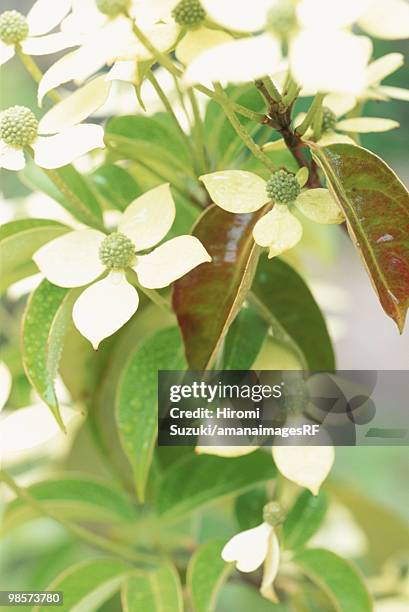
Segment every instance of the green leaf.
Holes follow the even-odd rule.
[[[251,368],[260,351],[269,327],[266,321],[262,318],[251,308],[244,307],[239,313],[228,331],[224,345],[223,358],[223,369],[236,370],[246,370]]]
[[[304,356],[308,366],[312,370],[333,370],[335,366],[334,353],[323,316],[310,291],[304,281],[295,270],[282,260],[278,258],[268,260],[265,254],[260,259],[252,289],[253,293],[259,302],[283,329],[299,348]]]
[[[325,173],[329,188],[344,212],[349,233],[358,252],[362,259],[385,312],[389,316],[397,323],[399,330],[403,331],[407,311],[409,304],[409,242],[407,229],[409,221],[409,194],[404,185],[386,163],[373,153],[363,148],[348,144],[336,144],[321,148],[314,146],[312,150],[315,158]]]
[[[327,509],[327,499],[324,493],[320,492],[319,496],[314,496],[311,492],[306,490],[299,495],[295,503],[289,512],[283,526],[284,541],[286,548],[295,549],[303,547],[319,528],[325,516]]]
[[[45,219],[24,219],[5,224],[0,227],[0,260],[1,264],[0,285],[0,291],[4,291],[9,286],[13,283],[21,279],[36,273],[38,270],[37,266],[31,260],[34,253],[43,245],[49,241],[69,231],[68,227],[54,221]]]
[[[238,496],[235,502],[235,513],[240,530],[246,530],[258,526],[263,520],[263,506],[269,502],[265,487],[259,487]]]
[[[58,202],[71,214],[77,219],[83,223],[99,229],[103,229],[102,222],[102,209],[97,195],[91,186],[88,178],[80,173],[72,166],[68,165],[56,170],[44,170],[32,163],[28,163],[26,167],[20,174],[22,182],[35,191],[41,191]]]
[[[190,560],[187,570],[187,584],[192,602],[193,608],[197,612],[213,612],[215,609],[216,601],[219,591],[232,569],[232,565],[224,562],[221,556],[221,552],[225,543],[225,540],[215,540],[202,545],[195,553]]]
[[[168,517],[180,517],[220,498],[229,495],[238,494],[251,487],[275,477],[276,471],[270,455],[260,451],[256,451],[247,456],[232,458],[222,458],[214,456],[185,456],[171,466],[164,474],[158,495],[157,502],[158,512]]]
[[[142,194],[142,190],[130,173],[121,167],[113,164],[106,164],[101,166],[90,175],[90,178],[99,192],[106,200],[110,207],[116,208],[122,211],[135,199]]]
[[[263,210],[253,214],[230,214],[216,206],[212,206],[204,212],[192,232],[203,244],[212,257],[213,262],[197,267],[174,284],[173,304],[183,336],[187,359],[191,369],[203,370],[210,367],[220,348],[229,327],[243,304],[255,272],[260,251],[253,239],[252,230],[256,222],[263,214]]]
[[[46,591],[63,591],[63,604],[57,608],[62,612],[94,612],[116,592],[120,589],[121,585],[133,568],[118,560],[107,558],[100,558],[79,563],[62,572],[49,586]],[[33,608],[33,612],[48,610],[47,606],[40,605]]]
[[[177,370],[185,368],[181,339],[177,328],[169,328],[160,331],[147,338],[137,349],[126,366],[118,388],[116,411],[118,428],[123,448],[130,462],[134,472],[136,489],[140,499],[144,501],[146,484],[151,463],[155,441],[157,436],[157,391],[158,370]]]
[[[57,479],[47,480],[33,484],[27,489],[31,496],[42,503],[45,508],[56,513],[62,517],[76,520],[109,523],[128,522],[135,521],[138,516],[134,506],[126,495],[108,484],[90,477],[81,475],[75,476],[65,475]],[[2,531],[5,532],[39,516],[32,508],[23,503],[18,498],[8,503],[3,518]]]
[[[179,577],[173,565],[164,563],[155,570],[149,572],[139,573],[133,573],[126,581],[123,586],[121,595],[123,610],[130,612],[136,611],[157,612],[183,612],[183,599],[182,590]]]
[[[22,327],[22,342],[23,364],[28,378],[43,401],[48,405],[61,428],[65,430],[64,424],[61,418],[58,401],[55,391],[54,383],[57,373],[63,346],[65,332],[70,319],[73,303],[78,294],[78,290],[70,290],[55,286],[44,279],[30,297],[26,307]]]
[[[372,612],[373,606],[371,599],[361,576],[356,568],[349,562],[343,559],[334,553],[324,549],[307,549],[297,554],[293,560],[307,577],[326,593],[337,612]]]

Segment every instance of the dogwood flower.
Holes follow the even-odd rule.
[[[274,202],[274,207],[261,218],[257,222],[253,230],[253,238],[258,245],[269,248],[269,258],[276,256],[292,248],[302,239],[302,226],[299,220],[289,209],[289,204],[293,204],[307,217],[315,222],[327,224],[339,223],[343,222],[343,214],[327,189],[314,189],[301,191],[309,176],[303,169],[296,175],[283,170],[274,173],[268,182],[257,175],[246,171],[232,170],[212,173],[200,177],[211,197],[213,202],[225,210],[236,214],[255,212],[270,202]]]
[[[63,19],[68,13],[71,7],[71,0],[37,0],[26,17],[14,9],[3,12],[0,16],[0,66],[15,56],[16,46],[21,47],[23,53],[30,55],[43,55],[52,54],[78,44],[78,36],[74,33],[64,33],[60,32],[49,34]]]
[[[83,155],[95,149],[104,147],[104,129],[98,125],[81,122],[96,110],[104,104],[109,94],[110,84],[103,75],[91,81],[56,105],[38,122],[34,114],[30,109],[20,106],[11,107],[0,114],[0,167],[12,170],[21,170],[25,165],[24,149],[31,147],[36,164],[46,169],[53,169],[65,166]]]
[[[12,383],[12,379],[10,371],[7,366],[3,361],[0,361],[0,413],[7,401],[11,390]]]
[[[117,60],[131,60],[133,63],[152,59],[152,55],[140,42],[132,31],[132,24],[126,13],[135,16],[138,25],[156,48],[163,52],[171,49],[177,39],[179,28],[174,22],[168,23],[158,22],[156,13],[137,10],[138,3],[130,0],[72,0],[73,11],[62,24],[62,30],[68,34],[79,33],[83,37],[82,46],[55,62],[44,75],[39,85],[38,96],[40,103],[48,91],[71,80],[82,82],[106,65],[111,65]]]
[[[103,339],[113,334],[125,324],[137,310],[139,301],[137,290],[126,280],[126,270],[131,269],[136,273],[140,285],[151,290],[166,287],[200,264],[211,261],[210,256],[197,238],[187,235],[176,237],[157,247],[148,254],[138,254],[157,245],[169,231],[175,218],[175,206],[168,184],[164,184],[142,195],[129,205],[119,222],[117,232],[107,235],[100,231],[92,229],[84,229],[71,232],[50,242],[38,250],[33,258],[43,274],[51,282],[62,287],[73,288],[92,284],[83,291],[75,303],[73,310],[73,321],[80,333],[88,339],[96,350]]]
[[[233,0],[228,0],[222,3],[215,0],[202,0],[201,4],[211,20],[228,30],[254,36],[238,38],[196,55],[186,69],[185,80],[188,85],[211,81],[234,82],[238,83],[273,74],[279,70],[282,59],[282,42],[287,42],[291,71],[299,85],[315,91],[355,91],[361,88],[371,48],[369,38],[352,34],[347,29],[361,12],[357,8],[367,0],[340,2],[331,2],[331,10],[324,10],[323,6],[305,8],[306,0],[301,0],[296,4],[287,0],[259,0],[238,6]],[[315,17],[310,19],[312,9]]]
[[[274,526],[280,523],[268,516],[272,513],[268,510],[268,506],[275,505],[274,503],[266,506],[263,513],[265,520],[258,526],[241,532],[232,537],[226,544],[223,549],[221,555],[224,561],[229,562],[235,562],[237,569],[242,572],[247,573],[253,572],[263,564],[263,576],[260,591],[261,595],[273,602],[277,602],[277,597],[273,588],[273,584],[278,572],[280,560],[280,546]]]

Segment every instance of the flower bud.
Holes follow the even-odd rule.
[[[322,110],[323,111],[322,118],[322,132],[324,133],[334,131],[337,122],[337,118],[334,112],[329,108],[324,106]]]
[[[275,527],[281,524],[285,521],[286,515],[285,511],[279,502],[273,501],[266,504],[263,509],[263,521],[273,527]]]
[[[272,174],[272,175],[266,186],[267,193],[270,199],[279,204],[288,204],[295,201],[301,190],[300,185],[295,174],[288,172],[285,170],[278,170]]]
[[[291,31],[296,27],[297,23],[295,8],[294,4],[285,0],[279,0],[270,10],[267,17],[267,28],[282,38],[286,38]]]
[[[177,5],[172,12],[172,15],[174,19],[179,25],[187,27],[193,27],[199,25],[206,18],[206,13],[198,0],[181,0]]]
[[[130,0],[96,0],[96,4],[99,11],[104,14],[110,17],[114,17],[125,11],[129,8]]]
[[[135,247],[132,241],[124,234],[117,232],[115,232],[106,237],[103,241],[100,247],[99,254],[100,259],[104,266],[111,270],[122,270],[129,266],[131,266],[135,260]]]
[[[2,112],[0,116],[0,137],[7,145],[19,148],[23,148],[32,144],[36,138],[38,133],[38,122],[34,114],[29,108],[21,106],[13,106]]]
[[[17,44],[26,39],[29,33],[29,27],[26,18],[20,13],[14,10],[10,10],[0,14],[0,40],[7,45]]]

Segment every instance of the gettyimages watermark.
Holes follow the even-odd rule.
[[[384,446],[409,444],[409,371],[394,371],[344,370],[335,372],[281,371],[160,371],[158,378],[158,445],[170,446],[252,446],[289,445]]]

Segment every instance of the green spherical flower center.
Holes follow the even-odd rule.
[[[294,4],[285,0],[281,0],[272,7],[267,16],[267,28],[284,39],[297,25],[297,18]]]
[[[301,189],[296,177],[294,174],[285,170],[279,170],[274,172],[268,182],[266,187],[269,198],[275,202],[281,204],[288,204],[295,201],[300,193]]]
[[[337,118],[335,114],[331,109],[327,107],[323,107],[322,124],[322,131],[323,133],[331,131],[334,131],[337,122]]]
[[[263,520],[267,523],[273,527],[277,526],[281,524],[285,521],[286,514],[283,508],[280,503],[276,502],[270,502],[264,506],[263,511]]]
[[[198,0],[181,0],[173,10],[172,15],[174,19],[179,25],[187,27],[194,27],[203,22],[206,16],[206,13]]]
[[[2,112],[0,116],[0,138],[8,145],[18,148],[23,148],[32,144],[36,138],[38,133],[38,122],[35,116],[31,110],[22,106],[13,106]]]
[[[125,235],[119,232],[115,232],[107,236],[103,241],[100,247],[99,254],[100,259],[104,266],[111,270],[116,269],[124,269],[132,265],[135,260],[135,247],[132,241]]]
[[[125,11],[129,8],[130,0],[96,0],[97,7],[100,12],[110,17],[114,17]]]
[[[29,33],[29,27],[26,19],[20,12],[13,10],[6,11],[0,15],[0,40],[6,44],[17,44],[26,39]]]

